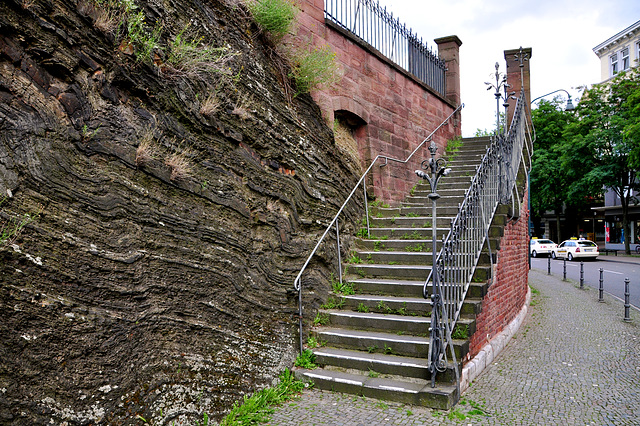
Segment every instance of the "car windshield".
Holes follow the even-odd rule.
[[[549,240],[537,240],[539,244],[553,244],[553,241]]]
[[[596,245],[596,244],[590,241],[578,241],[578,245],[584,247],[595,247]]]

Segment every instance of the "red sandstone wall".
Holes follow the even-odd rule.
[[[527,293],[528,277],[528,225],[529,213],[527,201],[527,193],[525,191],[521,217],[516,221],[510,222],[505,228],[504,235],[501,239],[497,263],[495,267],[495,277],[482,303],[482,312],[476,317],[476,331],[470,339],[470,349],[469,356],[473,357],[496,335],[506,327],[516,316],[524,306]]]
[[[314,100],[319,104],[328,123],[333,123],[335,110],[346,110],[355,114],[368,123],[356,133],[363,171],[377,155],[382,154],[404,160],[457,106],[413,79],[390,63],[370,52],[338,31],[324,24],[324,0],[302,0],[300,4],[302,11],[298,17],[299,26],[297,36],[297,43],[309,43],[314,46],[329,46],[335,53],[343,72],[342,81],[332,90],[322,90],[312,93]],[[422,149],[408,165],[391,164],[385,167],[373,166],[373,183],[375,187],[375,195],[392,204],[402,201],[418,180],[414,172],[428,155],[428,150]],[[434,138],[441,151],[447,140],[460,135],[461,125],[459,118],[448,123]]]

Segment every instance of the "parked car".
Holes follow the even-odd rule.
[[[565,258],[570,261],[576,258],[586,258],[595,259],[599,254],[599,249],[596,243],[589,240],[581,240],[573,239],[564,241],[555,248],[552,253],[552,258]]]
[[[537,257],[540,255],[551,255],[553,251],[557,246],[554,242],[548,239],[542,239],[532,238],[530,241],[530,253],[533,258]]]

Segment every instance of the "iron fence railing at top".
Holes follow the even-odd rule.
[[[452,347],[451,334],[459,318],[463,303],[472,280],[486,240],[489,250],[489,256],[492,260],[491,246],[488,239],[490,226],[498,205],[513,202],[519,202],[516,186],[516,179],[524,152],[531,152],[526,140],[527,128],[525,101],[523,92],[518,100],[509,133],[505,136],[500,134],[493,138],[491,144],[481,162],[456,216],[452,221],[449,233],[443,239],[443,243],[435,264],[435,274],[433,269],[424,284],[423,295],[428,298],[428,283],[433,283],[431,299],[437,300],[439,306],[434,306],[438,311],[433,317],[438,318],[437,324],[432,324],[432,329],[437,329],[435,334],[432,330],[429,351],[429,359],[433,383],[436,371],[442,372],[446,366],[446,350],[449,345],[455,362],[455,354]],[[526,168],[531,165],[529,161],[524,163]]]
[[[445,95],[445,61],[441,59],[415,34],[384,8],[380,6],[378,2],[373,0],[325,0],[325,18],[350,32],[376,49],[389,59],[441,94]]]

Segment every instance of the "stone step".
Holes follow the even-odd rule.
[[[447,195],[439,194],[442,196],[437,201],[437,206],[457,206],[463,202],[464,198],[464,193],[460,196]],[[410,196],[406,198],[405,205],[419,205],[431,207],[433,201],[426,196]]]
[[[387,237],[390,239],[425,240],[431,241],[432,232],[431,228],[413,228],[391,227],[385,228],[370,228],[369,232],[372,239],[377,239]],[[449,226],[445,227],[439,226],[436,234],[438,239],[440,239],[449,232],[450,228]],[[450,223],[444,222],[448,225]]]
[[[428,334],[431,323],[430,317],[392,314],[386,314],[374,312],[360,312],[348,310],[339,310],[337,309],[320,311],[329,316],[329,325],[336,327],[345,327],[350,329],[371,330],[395,333],[400,331],[401,335],[423,335]]]
[[[409,216],[402,216],[398,215],[393,217],[374,217],[370,218],[370,227],[388,227],[411,228],[426,228],[431,227],[431,216],[417,216],[413,215]]]
[[[431,217],[431,211],[432,209],[431,204],[427,205],[423,204],[417,204],[405,203],[401,209],[401,214],[407,216],[405,215],[415,214],[421,216],[426,216]],[[447,206],[437,205],[437,217],[443,216],[444,217],[455,217],[458,213],[459,209],[457,204],[455,205]],[[440,222],[439,218],[437,222]]]
[[[322,313],[328,317],[330,326],[359,330],[370,330],[394,333],[400,336],[411,335],[428,335],[429,329],[431,325],[431,320],[429,316],[403,315],[391,312],[391,308],[389,307],[390,312],[364,312],[342,309],[321,310]],[[466,329],[467,333],[472,334],[475,332],[475,319],[461,318],[456,325],[456,328]]]
[[[401,313],[404,315],[414,315],[429,316],[432,308],[431,300],[422,297],[422,290],[423,282],[418,285],[413,287],[408,290],[403,289],[402,292],[407,292],[418,297],[410,296],[379,294],[334,295],[333,297],[343,301],[342,308],[356,310],[360,307],[363,306],[371,312],[388,313]],[[461,314],[463,318],[472,318],[481,312],[482,300],[467,297],[463,303]],[[431,292],[431,286],[428,286],[428,291]]]
[[[417,249],[422,249],[427,250],[426,245],[414,245],[415,251],[356,251],[356,254],[363,262],[371,264],[395,264],[393,263],[409,265],[428,265],[432,264],[432,256],[431,252],[421,251]]]
[[[356,239],[355,242],[356,249],[367,251],[379,252],[384,251],[418,251],[422,252],[427,251],[431,251],[432,247],[432,243],[431,239],[426,240],[422,239],[415,240],[413,239]],[[437,241],[436,249],[439,250],[441,246],[441,241]]]
[[[404,380],[372,377],[362,374],[356,374],[339,371],[319,370],[297,370],[296,375],[299,379],[312,381],[318,389],[330,390],[344,393],[421,406],[425,406],[444,410],[448,410],[458,401],[459,397],[456,386],[442,386],[431,388],[430,383],[425,380]]]
[[[401,279],[426,279],[432,267],[425,265],[391,264],[373,264],[361,263],[359,264],[349,264],[349,273],[364,277],[368,277]],[[351,278],[350,281],[354,282]]]
[[[362,294],[339,296],[334,296],[341,298],[344,302],[343,309],[350,309],[355,310],[362,306],[366,307],[370,312],[389,313],[388,312],[427,316],[431,311],[431,301],[422,297],[421,288],[420,289],[419,297],[413,297],[394,295]]]
[[[387,332],[322,326],[314,328],[310,331],[318,341],[329,347],[339,348],[393,355],[424,358],[428,356],[429,338],[427,329],[423,335],[399,335]],[[458,340],[452,339],[453,345],[457,359],[461,359],[468,352],[469,344],[468,340]]]

